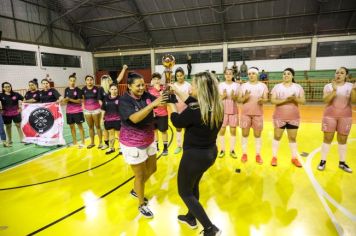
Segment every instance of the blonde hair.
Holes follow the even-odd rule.
[[[109,93],[110,85],[111,85],[110,81],[110,79],[112,83],[112,78],[108,75],[103,75],[101,78],[101,86],[107,94]]]
[[[218,83],[217,79],[208,72],[203,72],[196,74],[194,78],[193,77],[193,82],[196,86],[197,92],[196,94],[200,109],[202,120],[204,124],[210,126],[210,128],[219,127],[219,126],[223,120],[224,115],[223,106],[219,96]]]

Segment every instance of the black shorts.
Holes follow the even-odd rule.
[[[68,112],[66,115],[67,123],[68,125],[75,124],[80,124],[84,122],[84,117],[83,112],[81,112],[79,113],[69,114]]]
[[[288,123],[283,126],[278,128],[281,129],[297,129],[300,127],[293,125],[292,125]]]
[[[156,116],[154,119],[155,130],[156,129],[157,129],[161,132],[166,132],[168,129],[168,116]]]
[[[117,131],[120,131],[121,127],[121,121],[104,121],[104,124],[105,130],[109,130],[113,129]]]
[[[17,114],[19,115],[11,116],[4,116],[3,114],[3,121],[5,125],[7,124],[11,124],[13,120],[14,123],[21,123],[22,120],[21,115],[22,114]]]

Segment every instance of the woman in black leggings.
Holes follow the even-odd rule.
[[[178,172],[178,190],[180,196],[188,208],[188,213],[185,215],[178,215],[178,221],[185,223],[192,228],[197,228],[196,218],[201,223],[204,228],[204,235],[220,235],[221,231],[211,222],[199,201],[199,183],[204,173],[214,164],[217,155],[216,138],[223,121],[223,107],[219,97],[218,85],[218,81],[207,72],[196,74],[192,82],[192,91],[191,96],[180,94],[172,84],[172,88],[177,94],[188,106],[182,113],[178,114],[174,103],[168,103],[172,111],[171,120],[174,126],[178,128],[186,128],[183,146],[183,153]]]

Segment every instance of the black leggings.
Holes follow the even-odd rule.
[[[182,199],[188,208],[188,212],[187,216],[191,218],[195,218],[202,224],[204,228],[209,228],[212,224],[205,211],[199,201],[199,183],[205,171],[209,169],[214,163],[217,155],[217,146],[207,149],[193,149],[183,150],[183,153],[178,172],[178,188],[179,194]]]

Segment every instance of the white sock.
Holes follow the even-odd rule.
[[[297,144],[295,143],[289,143],[290,149],[291,149],[292,157],[293,158],[297,158],[298,154],[297,148]]]
[[[345,144],[338,144],[338,146],[339,158],[340,162],[345,162],[346,158],[346,151],[347,145]]]
[[[256,151],[256,155],[259,154],[260,154],[261,150],[262,143],[261,138],[255,138],[255,145]]]
[[[178,132],[178,130],[176,133],[177,147],[182,147],[182,132]]]
[[[231,152],[234,151],[235,146],[236,142],[236,136],[231,135],[230,140],[230,150]]]
[[[223,135],[221,135],[219,136],[220,144],[221,151],[225,151],[225,136]]]
[[[326,161],[327,155],[329,152],[330,148],[330,144],[324,143],[323,142],[321,149],[321,160],[322,160]]]
[[[242,153],[245,154],[247,153],[247,149],[248,137],[242,137],[241,142],[242,149]]]
[[[272,155],[273,157],[277,157],[278,147],[279,149],[279,143],[280,141],[273,139],[272,142]]]

